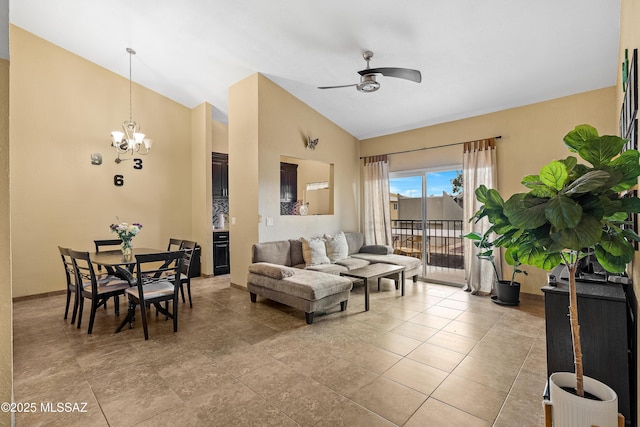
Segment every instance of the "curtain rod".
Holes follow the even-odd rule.
[[[497,140],[502,138],[501,135],[490,138],[487,138],[476,140],[461,142],[446,144],[437,146],[429,147],[424,147],[416,149],[388,153],[382,154],[376,154],[378,156],[389,155],[409,153],[413,152],[426,150],[451,146],[460,145],[470,142],[486,140],[487,139],[493,139]],[[360,159],[363,159],[368,157],[372,157],[377,156],[373,155],[371,156],[361,156]]]

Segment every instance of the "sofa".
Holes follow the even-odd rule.
[[[357,232],[340,232],[333,235],[325,235],[321,238],[305,238],[259,243],[252,245],[252,263],[248,268],[247,285],[252,303],[258,295],[304,311],[307,323],[312,325],[314,313],[340,304],[341,310],[346,309],[354,279],[340,276],[340,273],[366,266],[373,263],[382,263],[405,266],[405,277],[412,277],[415,283],[421,267],[421,261],[416,258],[394,254],[391,246],[377,245],[364,245],[364,236]]]

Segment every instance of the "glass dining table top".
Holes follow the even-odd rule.
[[[96,264],[113,267],[118,266],[123,266],[134,265],[136,261],[135,255],[163,253],[167,249],[141,248],[134,247],[132,250],[132,256],[126,259],[125,258],[120,250],[115,250],[95,252],[91,253],[91,261]]]

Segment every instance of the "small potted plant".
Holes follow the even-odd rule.
[[[506,263],[513,267],[510,281],[501,279],[496,266],[494,252],[495,248],[494,243],[489,241],[489,237],[493,231],[493,226],[489,230],[482,235],[476,232],[471,232],[465,235],[464,237],[474,241],[474,245],[481,251],[477,254],[478,258],[489,261],[492,265],[496,280],[496,295],[492,296],[492,301],[498,304],[514,306],[519,304],[520,283],[515,281],[516,274],[521,273],[527,275],[527,272],[519,268],[521,264],[516,246],[512,246],[506,249],[504,258]],[[483,199],[481,194],[479,200]],[[474,220],[473,216],[470,220]]]
[[[591,251],[602,267],[610,273],[623,273],[634,254],[633,241],[640,240],[637,234],[625,225],[629,214],[640,212],[640,199],[625,192],[637,184],[640,173],[640,153],[636,150],[623,151],[626,141],[616,136],[600,136],[594,127],[581,124],[563,138],[568,149],[590,165],[578,163],[577,157],[570,156],[562,160],[555,160],[542,167],[539,174],[524,177],[522,183],[530,191],[514,194],[505,202],[495,190],[482,187],[476,190],[477,199],[485,204],[475,215],[476,219],[487,217],[498,237],[493,242],[494,246],[517,247],[519,262],[550,270],[563,263],[569,271],[569,319],[572,336],[575,373],[553,373],[549,381],[554,420],[581,419],[590,421],[579,425],[617,425],[617,397],[614,391],[602,383],[583,374],[581,341],[577,307],[576,274],[579,260]],[[587,392],[598,397],[600,401],[585,399],[585,387]],[[578,425],[571,420],[564,425]]]

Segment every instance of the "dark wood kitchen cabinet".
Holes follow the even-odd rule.
[[[298,165],[289,163],[281,162],[280,165],[280,202],[293,202],[297,200],[297,171]]]
[[[216,153],[215,151],[212,155],[212,192],[213,198],[228,198],[229,195],[228,190],[228,155],[223,153]]]
[[[229,274],[230,272],[230,263],[229,240],[229,232],[227,231],[213,232],[213,254],[214,276],[218,275]]]

